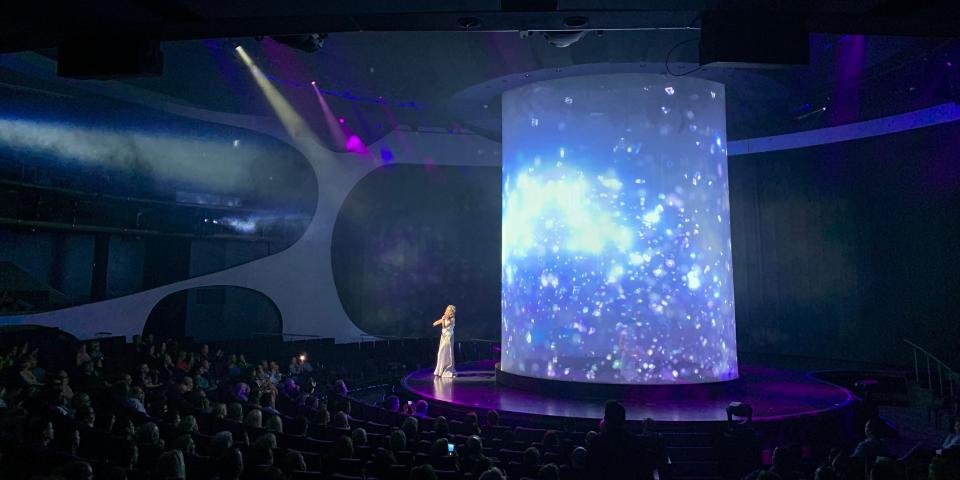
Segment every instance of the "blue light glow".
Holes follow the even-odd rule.
[[[737,378],[737,364],[726,169],[724,89],[720,84],[693,78],[670,79],[669,86],[659,76],[633,74],[570,78],[532,84],[503,95],[504,156],[502,230],[502,367],[506,372],[535,377],[585,382],[652,384],[712,382]]]

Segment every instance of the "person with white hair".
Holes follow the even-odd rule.
[[[432,323],[433,326],[441,326],[442,330],[434,375],[438,377],[447,378],[451,378],[457,375],[454,365],[453,346],[453,338],[455,323],[455,317],[456,307],[448,304],[442,317]]]

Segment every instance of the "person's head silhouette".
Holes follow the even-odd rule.
[[[604,418],[604,428],[608,431],[613,430],[622,429],[626,420],[626,412],[624,406],[615,400],[610,400],[605,403]]]

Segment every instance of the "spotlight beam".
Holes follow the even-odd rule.
[[[331,109],[317,86],[315,82],[310,82],[323,112],[324,119],[330,132],[331,138],[336,145],[341,146],[346,146],[346,139],[339,125],[337,117],[333,114]]]
[[[316,137],[302,118],[253,61],[253,60],[239,44],[235,49],[240,57],[248,68],[257,84],[272,107],[289,136],[294,139],[300,139]]]

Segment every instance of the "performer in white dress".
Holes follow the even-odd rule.
[[[436,367],[434,372],[434,376],[450,378],[456,376],[454,365],[453,347],[452,347],[455,322],[455,312],[456,310],[454,305],[448,305],[443,316],[431,324],[434,326],[442,326],[442,332],[439,347]]]

